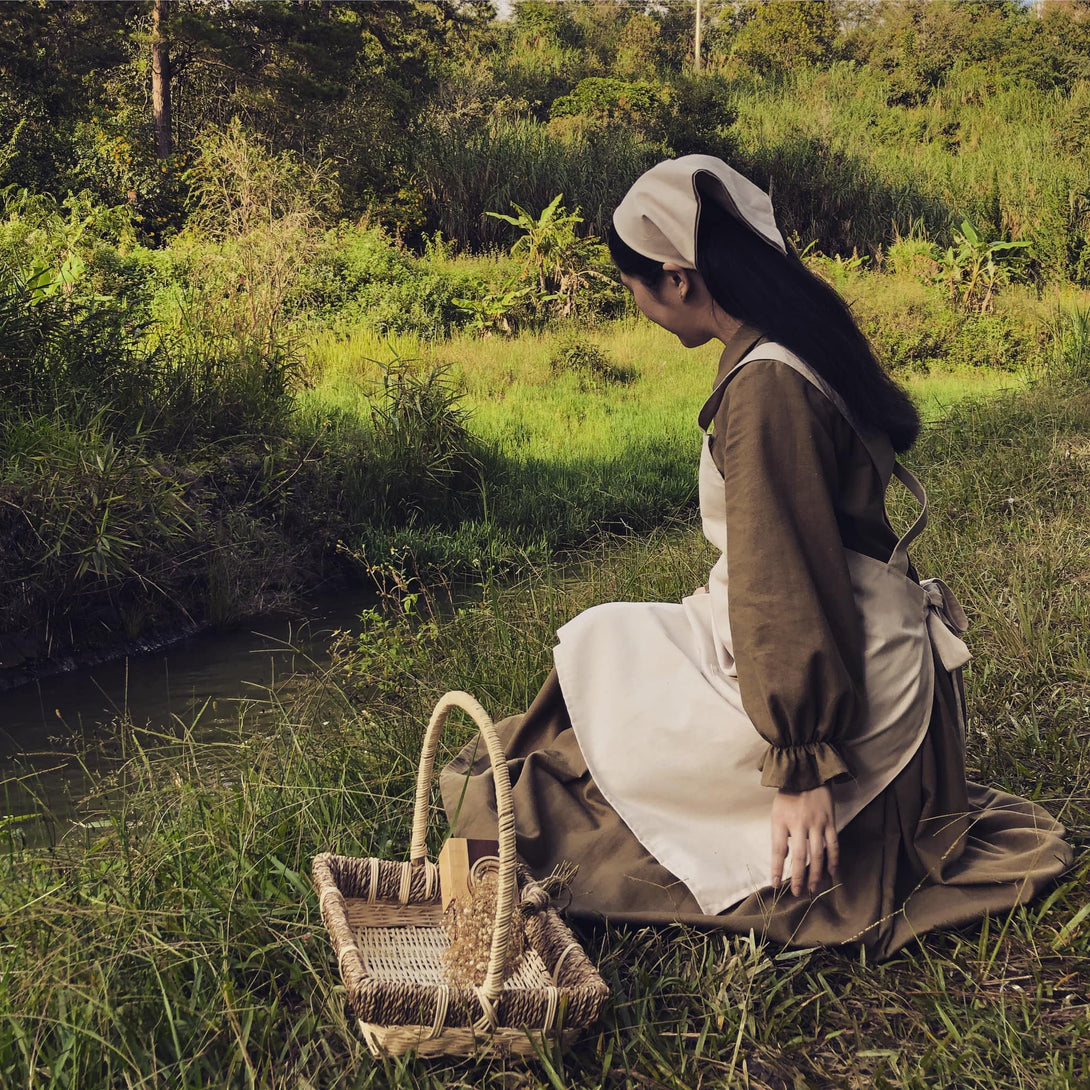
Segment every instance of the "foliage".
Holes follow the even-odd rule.
[[[579,378],[581,385],[587,386],[608,385],[626,385],[636,380],[638,376],[633,368],[616,363],[606,350],[592,343],[577,340],[565,346],[556,354],[550,358],[549,364],[553,374],[575,373]]]
[[[520,279],[529,279],[536,290],[529,298],[537,315],[552,313],[565,318],[592,313],[601,306],[602,300],[616,295],[614,278],[610,274],[611,265],[605,247],[594,237],[578,235],[578,229],[583,222],[580,208],[569,213],[562,205],[563,194],[558,194],[537,217],[515,204],[515,216],[494,212],[485,213],[491,217],[506,222],[523,232],[511,246],[511,255],[524,261]]]
[[[161,374],[158,354],[145,348],[139,340],[139,327],[111,298],[70,298],[76,266],[71,260],[54,274],[43,268],[30,280],[0,271],[0,421],[61,411],[74,420],[84,419],[102,410],[117,411],[135,424],[141,419]]]
[[[586,120],[593,129],[607,129],[618,126],[626,127],[641,142],[661,142],[664,135],[661,116],[664,108],[664,91],[649,81],[627,81],[614,78],[590,77],[580,81],[570,93],[555,99],[550,108],[551,119],[578,117]]]
[[[91,191],[97,204],[128,207],[143,240],[160,245],[186,224],[189,167],[203,137],[240,119],[275,158],[285,152],[337,176],[338,201],[353,216],[367,209],[412,246],[436,228],[474,250],[497,244],[503,235],[480,217],[485,208],[541,207],[559,191],[585,210],[591,230],[601,233],[611,208],[633,176],[662,155],[700,150],[727,155],[776,189],[780,213],[803,238],[818,237],[826,252],[873,252],[921,215],[935,238],[966,217],[987,237],[1033,242],[1035,260],[1046,276],[1085,278],[1090,227],[1082,153],[1090,29],[1077,4],[1047,4],[1041,13],[1016,3],[707,3],[707,74],[691,72],[692,10],[682,5],[642,6],[605,0],[560,5],[517,5],[510,20],[498,21],[485,3],[317,4],[230,2],[211,6],[187,1],[169,5],[165,32],[173,58],[175,157],[157,160],[148,112],[150,10],[146,4],[5,6],[0,37],[0,180],[41,192]],[[764,110],[769,131],[753,141],[748,113]],[[782,117],[781,95],[795,104],[799,120]]]
[[[148,114],[149,5],[14,4],[0,13],[0,464],[11,475],[12,550],[31,517],[52,530],[17,562],[38,587],[71,588],[82,557],[89,559],[64,607],[36,597],[38,613],[114,632],[140,625],[136,598],[146,595],[148,624],[167,616],[152,580],[197,617],[230,616],[231,602],[262,602],[335,566],[334,545],[418,549],[439,564],[503,557],[514,566],[608,530],[647,526],[692,504],[683,431],[666,430],[631,448],[615,446],[610,429],[575,443],[594,414],[644,434],[635,399],[648,394],[617,360],[635,360],[641,377],[667,356],[660,345],[631,350],[629,326],[601,343],[547,328],[558,317],[588,324],[622,311],[622,297],[597,240],[630,180],[665,154],[720,153],[772,193],[784,231],[821,248],[807,260],[845,293],[883,358],[906,375],[942,366],[1023,370],[1045,356],[1054,374],[1082,374],[1081,294],[1054,285],[1090,282],[1088,21],[1077,6],[945,3],[767,5],[706,2],[705,72],[692,71],[692,6],[588,2],[520,5],[503,21],[481,3],[180,3],[166,6],[173,71],[175,156],[157,159]],[[305,386],[327,381],[310,342],[331,332],[348,354],[362,328],[422,363],[368,389],[370,347],[340,369],[346,408],[329,411]],[[64,505],[84,503],[100,457],[135,502],[110,504],[104,538],[119,544],[99,553]],[[515,373],[512,351],[534,357],[530,384],[490,378],[469,431],[435,425],[464,406],[453,390],[486,382],[477,372]],[[56,481],[17,459],[31,432],[42,460],[55,448]],[[180,488],[189,530],[160,516]],[[555,427],[579,456],[536,444]],[[497,455],[500,409],[513,412],[508,445]],[[1064,307],[1045,328],[1039,322],[1056,296]],[[543,525],[540,496],[560,497]]]
[[[78,191],[87,187],[87,180],[74,177],[69,169],[79,144],[76,132],[80,120],[92,117],[101,101],[103,74],[126,62],[128,52],[127,31],[138,14],[139,4],[124,2],[106,5],[42,4],[33,3],[0,6],[0,129],[5,149],[0,159],[0,185],[18,184],[40,192]],[[115,193],[113,203],[119,203],[125,195]]]
[[[870,260],[867,256],[854,253],[848,258],[839,254],[827,255],[821,253],[811,244],[799,255],[811,270],[816,272],[842,294],[846,291],[855,278],[868,267]]]
[[[738,116],[730,131],[736,148],[732,163],[773,194],[782,225],[804,239],[816,239],[824,252],[876,254],[879,247],[921,225],[930,238],[945,238],[965,218],[987,237],[1031,242],[1034,256],[1030,271],[1050,279],[1072,277],[1090,238],[1090,207],[1084,199],[1086,170],[1079,153],[1062,137],[1069,107],[1063,96],[1024,85],[967,97],[949,83],[934,89],[922,106],[888,108],[889,79],[877,70],[842,61],[821,72],[799,68],[785,84],[761,84],[734,91],[733,104]]]
[[[178,154],[160,160],[152,142],[147,139],[140,119],[134,118],[132,110],[104,111],[102,117],[97,113],[75,124],[73,131],[75,162],[72,173],[100,204],[124,206],[147,242],[160,243],[182,227],[189,196],[185,171],[190,156]]]
[[[1008,283],[1016,270],[1021,252],[1028,248],[1029,242],[987,241],[968,220],[963,220],[958,228],[953,229],[953,245],[940,254],[936,278],[948,291],[952,299],[960,309],[985,314],[992,308],[995,293],[1002,284]]]
[[[185,265],[182,310],[189,315],[186,332],[232,343],[241,352],[272,353],[282,347],[286,303],[295,288],[304,266],[314,256],[320,241],[320,210],[329,196],[329,180],[320,170],[307,167],[287,152],[276,156],[235,122],[225,132],[210,132],[202,141],[188,177],[195,204],[190,226],[173,250]]]
[[[550,107],[551,129],[555,132],[582,131],[594,134],[623,132],[649,150],[657,150],[659,157],[694,153],[728,155],[732,145],[729,129],[734,116],[729,83],[716,73],[676,75],[662,82],[593,77],[581,80],[569,94],[556,98]]]
[[[155,463],[154,454],[140,435],[122,444],[110,432],[108,420],[101,412],[81,428],[66,427],[44,416],[5,425],[3,439],[5,462],[0,484],[0,517],[4,524],[3,566],[9,591],[0,618],[2,631],[40,632],[46,646],[71,623],[86,620],[88,613],[98,613],[111,598],[129,637],[136,634],[141,615],[173,615],[165,587],[187,565],[175,552],[191,556],[203,548],[181,480]]]
[[[913,303],[903,306],[900,313],[876,312],[865,306],[857,306],[857,314],[863,328],[882,362],[891,369],[925,373],[932,369],[993,369],[997,371],[1016,371],[1033,365],[1038,347],[1036,333],[1003,314],[955,314],[932,303]]]
[[[381,227],[343,226],[327,233],[309,266],[302,270],[298,293],[293,301],[293,309],[304,316],[319,312],[325,320],[335,322],[364,321],[383,333],[415,333],[432,340],[446,336],[465,319],[465,296],[474,296],[485,288],[481,277],[452,261],[441,236],[437,234],[426,243],[423,254],[417,257],[391,241]]]
[[[731,128],[737,117],[732,85],[718,73],[682,74],[673,78],[666,92],[667,117],[664,122],[668,150],[675,156],[696,153],[716,155],[731,161],[735,155],[735,137]]]
[[[428,223],[467,250],[486,250],[504,242],[510,233],[483,215],[486,209],[508,208],[515,203],[524,208],[544,208],[560,192],[583,211],[588,232],[600,235],[632,179],[658,159],[656,148],[643,146],[622,128],[596,136],[577,129],[558,134],[549,125],[524,118],[512,120],[495,119],[452,126],[429,125],[420,132],[415,154],[415,176],[424,200]]]
[[[451,495],[474,487],[479,466],[474,442],[467,429],[465,412],[459,405],[459,395],[442,368],[420,369],[410,361],[395,358],[382,366],[381,390],[371,407],[375,454],[381,459],[372,519],[377,523],[403,522],[419,518],[438,521],[451,510]]]
[[[821,66],[829,62],[837,30],[837,18],[833,6],[825,0],[798,0],[788,4],[747,3],[744,23],[733,39],[729,61],[736,69],[781,75],[801,64],[808,67]]]
[[[529,286],[519,287],[510,284],[497,288],[493,288],[478,298],[454,299],[454,304],[469,315],[467,330],[487,337],[494,333],[513,334],[521,319],[528,317],[532,307],[531,299],[535,296],[534,288]]]
[[[1090,307],[1075,306],[1070,312],[1057,311],[1052,321],[1051,338],[1051,357],[1048,361],[1049,373],[1059,382],[1072,382],[1082,385],[1090,384]]]
[[[0,191],[0,264],[23,280],[40,280],[42,289],[56,295],[63,289],[63,298],[74,303],[102,303],[111,298],[124,307],[132,321],[147,319],[151,298],[159,283],[155,254],[139,243],[131,209],[127,206],[105,207],[96,203],[89,192],[69,193],[61,202],[11,185]]]

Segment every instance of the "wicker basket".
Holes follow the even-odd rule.
[[[597,1018],[609,994],[605,983],[523,865],[517,863],[510,782],[505,757],[490,719],[475,699],[464,692],[450,692],[439,701],[428,725],[418,772],[410,857],[406,862],[321,854],[313,860],[313,878],[350,1004],[369,1047],[374,1055],[398,1055],[414,1049],[421,1056],[478,1054],[486,1051],[530,1056],[547,1040],[565,1043]],[[485,980],[478,988],[449,983],[442,954],[449,941],[443,922],[437,865],[426,857],[425,841],[433,767],[440,732],[452,707],[460,707],[474,718],[486,743],[493,770],[499,819],[499,892],[494,930]],[[503,979],[513,915],[523,904],[534,908],[525,915],[527,950],[510,977]]]

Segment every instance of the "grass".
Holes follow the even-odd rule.
[[[911,373],[898,377],[912,397],[925,421],[938,422],[963,401],[985,397],[1006,391],[1019,391],[1025,389],[1032,376],[1027,372],[1008,372],[963,368],[923,373]]]
[[[482,564],[513,575],[526,572],[558,550],[578,549],[606,534],[649,531],[665,522],[688,517],[697,503],[692,467],[699,439],[695,419],[716,374],[719,347],[713,343],[695,351],[684,349],[672,335],[646,321],[627,318],[590,329],[550,329],[513,338],[476,338],[462,333],[435,344],[407,336],[385,339],[364,327],[340,334],[324,334],[312,348],[312,365],[323,377],[305,396],[305,411],[367,418],[386,360],[415,361],[421,372],[439,368],[461,392],[470,431],[483,445],[480,511],[444,527],[418,522],[357,537],[358,552],[413,572],[422,568],[442,571],[448,578],[475,574]],[[1025,386],[1028,370],[1006,371],[961,365],[898,372],[928,419],[937,419],[964,398]],[[894,306],[895,289],[868,273],[852,286],[882,297],[882,306]],[[596,359],[597,371],[577,363]]]
[[[512,586],[486,576],[451,609],[422,594],[337,647],[333,667],[289,705],[270,693],[256,734],[243,714],[237,734],[212,744],[160,739],[129,727],[112,771],[93,773],[95,790],[82,804],[83,821],[51,849],[21,849],[10,837],[0,860],[0,1084],[23,1087],[573,1087],[973,1087],[1078,1088],[1090,1083],[1090,860],[1084,848],[1090,831],[1090,550],[1084,529],[1090,516],[1090,395],[1084,386],[1026,391],[965,403],[927,432],[910,459],[932,496],[933,526],[913,554],[922,571],[949,579],[972,614],[969,765],[973,776],[1046,801],[1082,846],[1074,870],[1040,902],[959,930],[931,935],[879,966],[836,950],[783,951],[755,936],[732,938],[672,929],[586,929],[581,936],[613,991],[605,1018],[572,1051],[530,1065],[370,1060],[351,1022],[305,872],[317,850],[399,857],[406,851],[413,772],[427,709],[445,688],[469,688],[497,715],[525,708],[546,671],[555,627],[592,602],[628,597],[673,600],[704,579],[709,557],[693,523],[586,549],[579,563],[545,564]]]
[[[872,250],[894,232],[908,234],[914,223],[925,226],[933,238],[945,240],[948,228],[964,217],[1011,237],[1033,239],[1041,265],[1064,276],[1062,249],[1085,228],[1085,222],[1076,226],[1067,201],[1085,172],[1085,148],[1068,136],[1070,96],[1060,91],[1037,91],[1024,85],[1003,89],[986,89],[980,82],[981,70],[972,64],[914,106],[891,103],[889,80],[874,70],[840,63],[825,72],[801,69],[780,86],[759,82],[734,96],[738,117],[731,131],[737,143],[736,161],[743,172],[761,183],[775,178],[788,230],[797,230],[804,241],[820,237],[825,247],[843,252]]]

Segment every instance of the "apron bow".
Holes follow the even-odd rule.
[[[967,631],[968,625],[964,610],[951,589],[940,579],[932,578],[922,581],[921,586],[927,597],[926,610],[926,622],[931,642],[944,667],[951,672],[965,665],[971,658],[971,653],[958,634]]]

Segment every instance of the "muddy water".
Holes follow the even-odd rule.
[[[332,630],[357,628],[360,614],[374,599],[357,591],[313,599],[295,615],[262,618],[234,631],[203,633],[159,651],[51,677],[0,694],[0,849],[10,835],[19,843],[47,843],[66,833],[76,815],[76,802],[86,791],[88,776],[82,764],[100,766],[118,759],[118,722],[124,720],[171,738],[184,726],[195,724],[195,736],[211,739],[237,730],[242,703],[260,701],[273,685],[324,662]]]

